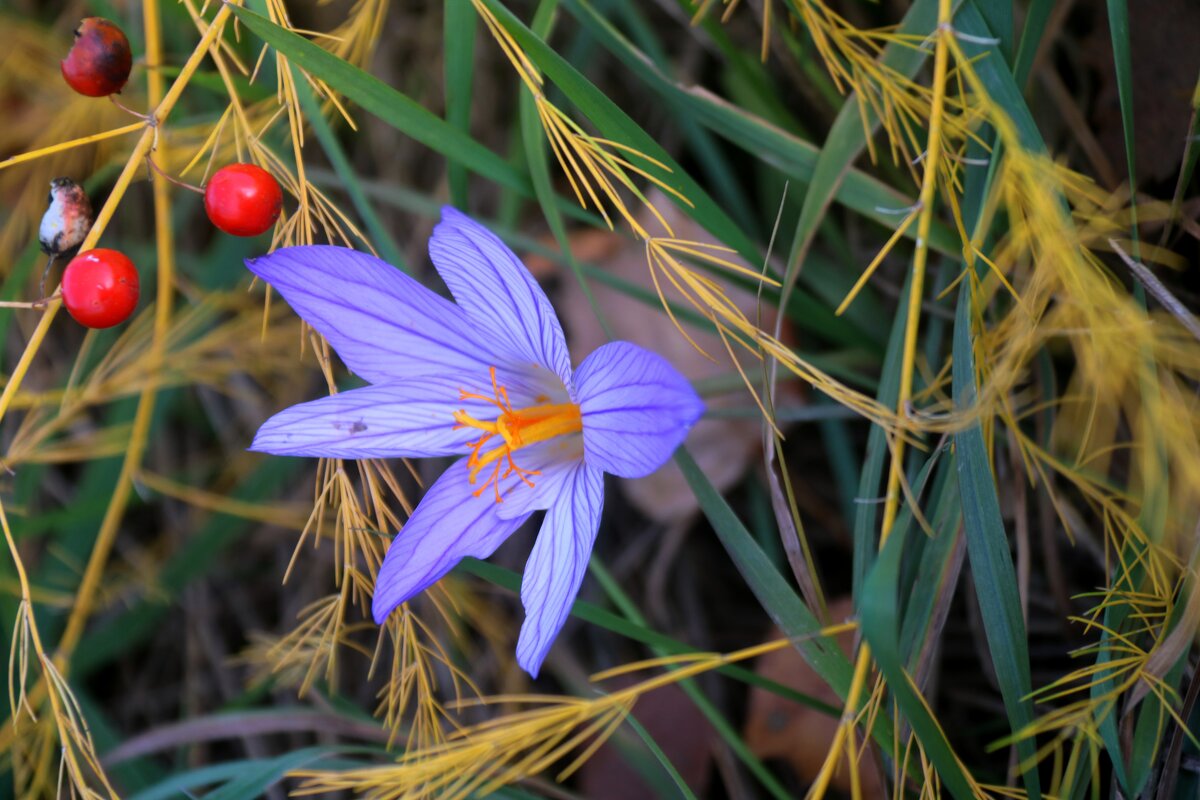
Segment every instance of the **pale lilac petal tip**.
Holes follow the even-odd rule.
[[[271,285],[301,317],[327,339],[350,369],[373,384],[430,372],[432,364],[449,370],[485,375],[493,361],[479,344],[467,338],[472,328],[464,311],[381,259],[346,248],[317,245],[282,248],[267,255],[246,261],[247,268]]]
[[[429,245],[429,252],[435,267],[474,326],[481,331],[490,348],[507,355],[513,363],[525,366],[539,365],[555,373],[565,386],[571,387],[571,364],[563,332],[548,298],[528,270],[504,243],[486,228],[448,205],[442,209],[442,220],[434,229]]]
[[[440,580],[464,557],[487,558],[528,518],[529,514],[502,520],[497,513],[499,505],[489,491],[478,497],[473,496],[474,487],[468,483],[466,459],[460,459],[445,472],[428,491],[402,529],[392,541],[378,575],[372,606],[373,618],[380,625],[396,607]]]
[[[624,478],[641,478],[658,469],[684,440],[688,432],[704,411],[704,405],[687,380],[662,357],[629,342],[613,342],[600,347],[585,359],[574,376],[583,420],[584,459],[587,464]]]
[[[400,382],[376,384],[343,392],[313,401],[296,405],[274,415],[257,432],[251,450],[279,455],[352,459],[371,458],[422,457],[461,454],[470,440],[477,438],[478,431],[455,427],[454,412],[459,409],[482,419],[495,409],[483,401],[459,399],[460,380],[445,376],[421,376]]]
[[[522,583],[521,598],[526,611],[517,646],[517,659],[520,666],[534,678],[567,618],[584,576],[598,529],[603,505],[603,472],[584,465],[580,465],[572,471],[570,479],[557,501],[548,511],[525,569]]]

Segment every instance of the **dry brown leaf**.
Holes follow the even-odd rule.
[[[632,713],[663,751],[688,786],[700,797],[706,794],[713,757],[714,733],[708,721],[680,687],[672,683],[639,697]],[[603,745],[581,770],[582,795],[591,800],[654,800],[662,795],[633,768],[616,743],[611,740]],[[623,688],[635,682],[631,676],[624,676],[607,682],[614,688]],[[642,747],[634,738],[634,746]]]
[[[711,359],[693,348],[665,314],[617,290],[592,281],[591,286],[597,302],[608,319],[617,338],[630,341],[662,355],[693,382],[732,374],[735,369],[719,336],[689,328],[688,332]],[[687,440],[688,448],[719,492],[734,486],[761,449],[761,423],[756,419],[705,418],[696,425]],[[642,244],[607,231],[585,230],[571,234],[572,252],[579,261],[596,264],[623,280],[654,291]],[[699,509],[695,499],[676,464],[669,462],[651,476],[620,483],[629,498],[645,515],[665,525],[683,520]],[[577,282],[565,274],[559,297],[559,307],[575,364],[608,340]],[[647,198],[663,213],[677,238],[715,244],[716,240],[657,193],[651,192]],[[704,398],[709,409],[752,405],[754,401],[748,390],[741,386],[736,391]],[[727,293],[752,320],[757,315],[755,294],[730,288]],[[529,268],[540,278],[556,273],[553,263],[543,258],[529,258]],[[739,352],[752,381],[760,375],[759,362]],[[764,305],[763,329],[772,330],[774,323],[773,309]],[[652,217],[644,213],[641,223],[649,229],[656,227]],[[683,305],[682,301],[663,286],[669,299]],[[778,397],[785,398],[789,390],[782,384]],[[733,262],[757,269],[733,257]]]
[[[816,710],[785,699],[764,689],[755,688],[750,691],[749,706],[743,737],[748,747],[761,759],[777,759],[788,763],[803,782],[811,782],[820,771],[837,730],[838,719]],[[843,703],[794,648],[783,648],[762,656],[755,665],[758,674],[839,708]],[[877,770],[869,754],[863,753],[859,765],[859,778],[863,798],[883,798],[887,796]],[[846,619],[853,614],[852,600],[845,596],[829,603],[829,619],[836,621]],[[837,790],[850,793],[851,776],[844,755],[830,784]],[[855,633],[848,631],[837,636],[840,647],[850,657]],[[768,640],[782,638],[785,634],[775,628]]]

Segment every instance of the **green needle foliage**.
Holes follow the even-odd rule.
[[[1059,5],[1041,0],[916,0],[904,7],[853,0],[573,0],[301,3],[278,0],[0,3],[0,258],[0,516],[8,557],[0,560],[0,616],[10,653],[0,768],[13,797],[255,798],[342,793],[373,798],[622,796],[634,783],[661,797],[1192,797],[1196,791],[1200,533],[1200,344],[1193,300],[1200,85],[1185,34],[1198,20],[1188,3]],[[400,460],[310,461],[247,453],[253,432],[273,410],[358,385],[325,342],[242,267],[244,259],[296,244],[334,243],[372,252],[439,291],[423,247],[445,202],[482,219],[530,262],[582,353],[610,339],[632,339],[669,357],[705,397],[710,414],[658,475],[612,486],[584,592],[537,682],[512,659],[529,535],[519,533],[488,562],[471,560],[376,627],[369,612],[382,557],[438,471]],[[96,214],[83,248],[120,248],[139,266],[143,298],[135,318],[116,330],[84,331],[37,291],[45,259],[34,244],[50,179],[66,176],[84,185]],[[284,213],[269,234],[244,240],[217,233],[188,188],[235,160],[263,166],[284,188]],[[117,103],[74,94],[58,74],[78,15],[109,17],[129,34],[136,66]],[[1168,175],[1137,162],[1166,140],[1176,156]],[[1162,117],[1138,119],[1150,92]]]

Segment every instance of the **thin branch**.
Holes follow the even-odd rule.
[[[1109,244],[1147,291],[1156,298],[1163,307],[1179,320],[1182,325],[1197,339],[1200,340],[1200,322],[1182,302],[1176,298],[1154,274],[1143,264],[1131,258],[1114,239],[1108,239]]]

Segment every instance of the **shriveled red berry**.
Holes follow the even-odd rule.
[[[128,39],[120,28],[109,20],[97,16],[83,19],[75,32],[75,41],[67,56],[61,63],[61,71],[66,82],[78,93],[91,97],[103,97],[119,92],[128,80],[132,64],[132,56]]]
[[[265,170],[255,165],[246,163],[236,163],[225,166],[215,173],[205,186],[204,196],[205,208],[209,218],[216,227],[225,232],[237,236],[254,236],[269,230],[275,223],[281,212],[283,197],[281,188],[275,178]]]
[[[97,248],[80,254],[70,261],[63,274],[62,285],[63,302],[71,316],[82,325],[92,328],[107,328],[120,324],[129,318],[137,304],[139,293],[139,277],[133,262],[121,252],[111,249]]]

